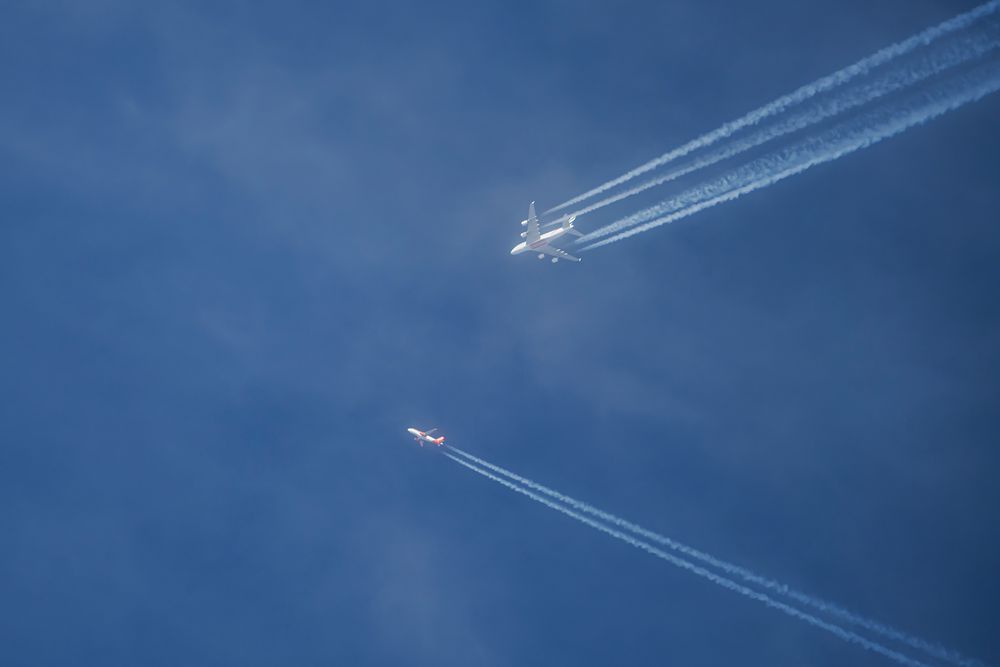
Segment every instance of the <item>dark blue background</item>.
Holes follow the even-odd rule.
[[[753,195],[559,266],[508,256],[531,198],[546,208],[772,99],[974,5],[942,2],[406,3],[215,3],[174,3],[153,9],[105,2],[10,2],[0,12],[0,425],[0,660],[6,665],[422,664],[881,665],[887,661],[684,573],[502,489],[411,442],[404,428],[438,426],[455,445],[685,542],[989,662],[1000,662],[997,522],[1000,346],[997,96]],[[596,215],[578,222],[587,232],[606,220]]]

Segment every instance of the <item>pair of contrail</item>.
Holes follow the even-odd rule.
[[[584,250],[597,248],[674,221],[771,185],[814,166],[828,162],[893,136],[981,98],[1000,89],[1000,60],[976,68],[960,76],[946,80],[912,94],[894,104],[879,108],[837,125],[820,134],[755,160],[649,208],[609,224],[578,239],[583,243],[612,234],[609,238],[587,245]]]
[[[811,607],[830,616],[893,640],[903,643],[928,655],[964,667],[976,667],[982,665],[978,661],[966,658],[954,651],[926,641],[844,609],[835,604],[804,593],[661,535],[525,478],[450,445],[443,453],[452,460],[486,477],[553,509],[723,587],[760,602],[848,641],[912,667],[928,666],[896,650],[775,598],[675,555],[678,553],[801,604]],[[635,536],[648,539],[670,549],[676,553],[669,553]]]
[[[658,157],[620,176],[550,209],[546,213],[557,211],[586,200],[697,150],[707,147],[731,136],[742,129],[759,123],[815,96],[832,90],[883,65],[908,54],[939,39],[970,27],[982,18],[996,12],[1000,5],[996,0],[992,0],[980,6],[903,40],[834,73],[804,86],[712,131]]]

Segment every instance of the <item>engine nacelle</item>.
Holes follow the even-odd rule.
[[[526,220],[522,220],[520,224],[522,225],[520,226],[527,226],[528,221]]]
[[[545,258],[545,254],[543,253],[538,254],[538,260],[542,260]]]
[[[558,258],[552,258],[551,262],[554,264],[558,262]]]
[[[521,232],[520,235],[521,238],[526,238],[527,234],[526,230],[525,232]]]

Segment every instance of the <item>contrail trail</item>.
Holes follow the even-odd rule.
[[[1000,89],[1000,62],[994,62],[909,96],[904,102],[886,106],[840,124],[816,136],[748,163],[720,177],[638,213],[610,224],[580,238],[582,243],[616,232],[614,236],[586,246],[583,250],[590,250],[689,216],[697,212],[773,184],[790,176],[864,148],[972,102]],[[665,213],[669,214],[633,228],[628,227]]]
[[[442,451],[443,455],[469,469],[535,501],[575,519],[580,522],[703,578],[722,587],[740,594],[832,634],[844,640],[885,656],[910,667],[931,667],[927,663],[923,663],[897,651],[840,626],[821,619],[813,615],[710,571],[597,521],[515,484],[446,451]]]
[[[805,128],[913,85],[961,64],[979,58],[1000,45],[996,38],[985,35],[969,35],[957,42],[923,55],[916,63],[907,63],[901,68],[890,69],[871,82],[835,90],[831,99],[818,101],[806,109],[741,139],[726,143],[714,151],[696,159],[686,166],[675,168],[662,175],[573,211],[571,215],[579,217],[726,159],[730,158],[782,136]]]
[[[450,445],[449,450],[487,469],[509,478],[528,488],[538,491],[572,508],[596,517],[606,522],[668,547],[673,550],[717,568],[725,572],[806,605],[885,637],[908,645],[929,655],[963,667],[983,667],[981,662],[963,656],[957,652],[910,635],[845,609],[835,604],[796,590],[788,586],[754,573],[742,567],[722,560],[566,495],[470,454]]]
[[[742,128],[751,126],[792,106],[845,83],[858,76],[866,74],[877,67],[951,33],[968,27],[980,18],[996,11],[1000,6],[1000,1],[992,0],[980,6],[881,50],[839,71],[808,84],[706,134],[660,156],[618,177],[550,209],[546,213],[553,212],[583,201],[698,149],[706,147],[730,136]]]

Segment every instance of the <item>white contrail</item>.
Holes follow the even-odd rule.
[[[720,177],[638,213],[610,224],[579,239],[581,243],[621,230],[664,213],[668,214],[587,246],[582,250],[590,250],[689,216],[697,212],[773,184],[790,176],[864,148],[972,102],[1000,89],[1000,62],[992,62],[968,73],[912,95],[903,103],[886,106],[840,124],[821,134],[753,161]]]
[[[450,445],[449,450],[487,469],[509,478],[528,488],[538,491],[572,508],[594,516],[606,522],[668,547],[673,550],[717,568],[727,573],[796,601],[890,639],[904,643],[931,656],[965,667],[979,667],[983,664],[976,660],[967,658],[957,652],[910,635],[845,609],[835,604],[796,590],[786,585],[756,574],[742,567],[722,560],[652,531],[552,489],[463,451]]]
[[[824,620],[708,570],[586,516],[515,484],[446,451],[441,453],[461,465],[510,489],[596,529],[731,591],[738,593],[830,633],[844,640],[885,656],[910,667],[931,667],[926,664],[854,632]]]
[[[662,175],[573,211],[571,215],[579,217],[711,165],[730,158],[787,134],[800,130],[913,85],[959,65],[979,58],[1000,45],[998,38],[975,33],[923,55],[917,62],[907,62],[902,67],[891,69],[870,82],[835,90],[830,99],[820,99],[805,109],[740,139],[725,143],[719,148],[681,167],[675,168]]]
[[[858,76],[866,74],[874,68],[915,50],[953,32],[964,29],[983,17],[996,11],[1000,6],[1000,1],[993,0],[881,50],[856,63],[802,87],[708,133],[658,157],[618,177],[550,209],[546,213],[562,209],[594,196],[696,150],[710,145],[733,134],[744,127],[751,126],[792,106],[845,83]]]

